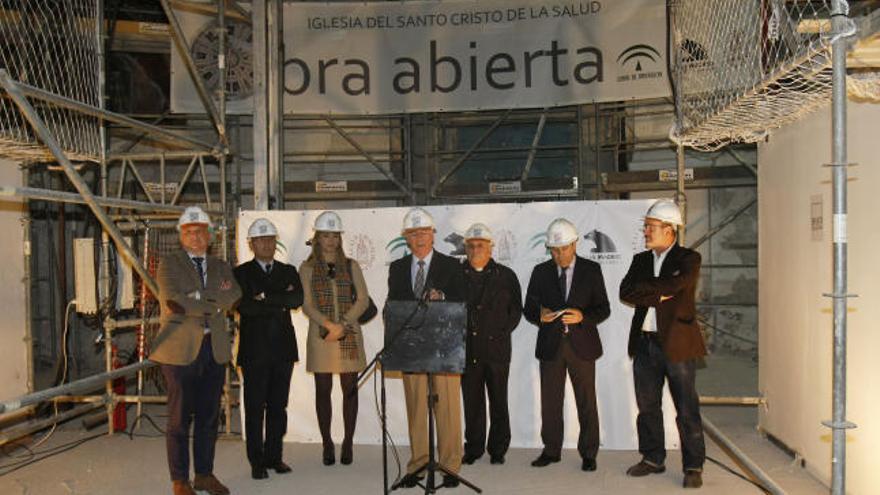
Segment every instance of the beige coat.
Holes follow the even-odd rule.
[[[154,342],[149,358],[153,361],[165,364],[187,365],[196,359],[203,339],[206,318],[210,329],[212,350],[215,361],[220,364],[226,364],[231,358],[231,334],[227,331],[226,314],[241,297],[241,290],[228,263],[216,257],[207,256],[207,284],[203,289],[195,266],[183,248],[163,256],[157,269],[158,298],[161,304],[160,330]],[[168,305],[169,300],[175,302],[185,311],[181,314],[173,312]],[[192,297],[197,290],[199,294],[198,300]]]
[[[363,275],[359,265],[355,259],[350,262],[353,287],[357,294],[357,301],[346,314],[340,316],[338,304],[334,303],[334,315],[325,315],[319,311],[316,300],[312,292],[311,281],[314,266],[312,260],[307,260],[300,265],[299,273],[303,286],[304,294],[303,311],[310,321],[307,339],[306,367],[308,372],[317,373],[337,373],[358,372],[364,369],[366,362],[363,344],[363,338],[357,319],[367,308],[369,295]],[[343,359],[337,341],[328,342],[320,337],[320,326],[328,321],[339,322],[343,320],[350,323],[355,327],[358,349],[357,358],[353,360]],[[336,287],[334,283],[333,288],[335,293]],[[334,297],[334,302],[339,298]]]

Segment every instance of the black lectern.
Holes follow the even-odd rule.
[[[426,472],[425,493],[435,493],[442,485],[435,485],[435,472],[439,471],[456,478],[464,485],[479,493],[480,489],[438,463],[435,458],[434,405],[437,399],[434,392],[432,373],[462,374],[465,367],[465,335],[467,323],[467,308],[464,302],[426,301],[388,301],[383,312],[385,327],[385,338],[381,361],[384,369],[412,373],[426,373],[428,377],[427,384],[429,452],[428,462],[412,474]],[[400,486],[399,482],[390,489],[395,490]]]

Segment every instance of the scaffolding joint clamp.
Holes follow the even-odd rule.
[[[845,294],[835,293],[823,293],[822,296],[824,297],[838,299],[856,298],[860,296],[857,294],[853,294],[849,293]]]
[[[827,427],[834,430],[839,430],[854,429],[858,426],[854,423],[849,421],[845,421],[836,422],[832,420],[826,420],[821,423]]]

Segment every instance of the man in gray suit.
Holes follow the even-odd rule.
[[[217,436],[220,397],[225,376],[224,367],[231,357],[231,338],[226,326],[225,315],[241,297],[241,291],[227,262],[207,254],[211,223],[207,214],[200,207],[188,207],[179,219],[178,227],[182,249],[165,255],[160,262],[158,269],[159,300],[161,305],[160,331],[154,343],[150,359],[159,363],[166,382],[168,419],[166,430],[166,448],[174,495],[195,495],[195,490],[206,491],[212,495],[226,495],[230,492],[213,474],[214,450]],[[192,446],[195,476],[191,485],[189,479],[189,430],[194,421]]]

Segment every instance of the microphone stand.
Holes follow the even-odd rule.
[[[384,354],[386,348],[392,347],[399,337],[408,329],[408,325],[419,311],[425,309],[427,304],[423,297],[399,327],[397,331],[389,342],[379,350],[361,373],[357,377],[357,388],[359,389],[365,381],[364,378],[368,376],[377,366],[381,364]],[[382,456],[383,478],[383,493],[386,495],[394,490],[389,490],[387,451],[387,440],[388,436],[387,427],[386,392],[384,366],[379,366],[380,372],[380,418],[382,433]],[[428,293],[427,288],[423,295]]]

